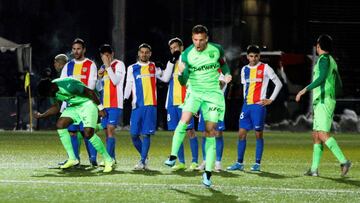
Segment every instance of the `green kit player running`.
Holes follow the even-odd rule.
[[[203,184],[209,188],[212,184],[210,179],[215,159],[215,144],[216,128],[218,121],[223,121],[225,110],[225,104],[224,97],[219,85],[219,68],[225,76],[225,82],[228,83],[232,79],[229,68],[225,60],[223,48],[220,45],[208,42],[208,31],[206,27],[202,25],[196,25],[192,30],[192,38],[193,44],[182,53],[179,65],[179,81],[181,85],[187,85],[187,90],[185,100],[182,106],[182,116],[175,130],[172,142],[172,148],[170,158],[164,162],[169,166],[174,166],[175,164],[179,148],[186,134],[187,125],[191,120],[192,116],[201,109],[205,122],[205,131],[206,141],[205,148],[207,157],[205,171],[203,175]]]
[[[114,161],[107,152],[101,140],[94,132],[94,130],[97,124],[98,114],[98,108],[100,111],[100,115],[104,116],[105,114],[99,100],[94,91],[88,88],[80,81],[70,78],[60,78],[52,81],[48,80],[42,80],[38,86],[39,96],[54,97],[56,101],[48,110],[43,113],[36,113],[35,118],[45,118],[58,113],[60,109],[59,102],[64,101],[68,103],[68,106],[62,113],[56,124],[58,134],[63,145],[69,157],[68,161],[63,165],[60,168],[64,169],[69,168],[79,163],[79,160],[77,160],[72,147],[70,135],[67,129],[68,126],[73,123],[77,124],[83,121],[84,129],[84,135],[90,142],[98,152],[102,155],[105,160],[105,167],[103,172],[112,172]]]
[[[336,103],[336,99],[335,98],[337,90],[341,88],[341,80],[338,71],[337,65],[330,53],[332,50],[332,38],[328,35],[322,35],[317,39],[316,50],[319,57],[314,67],[313,78],[312,83],[307,86],[297,94],[296,101],[299,102],[302,95],[312,90],[313,96],[313,130],[312,135],[314,144],[313,147],[313,158],[311,168],[304,174],[311,176],[318,176],[318,169],[323,150],[323,144],[325,144],[333,153],[340,163],[341,172],[341,176],[345,176],[348,172],[352,162],[346,159],[342,151],[334,138],[330,136],[329,132],[330,132],[333,119],[333,115]]]

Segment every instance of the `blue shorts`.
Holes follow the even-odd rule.
[[[108,127],[106,126],[109,125],[117,126],[118,123],[121,115],[122,115],[122,109],[118,108],[107,108],[103,109],[106,111],[106,116],[103,118],[101,118],[101,124],[104,129]]]
[[[83,132],[84,130],[83,123],[81,122],[78,124],[70,124],[67,129],[69,132],[75,132],[79,131]]]
[[[266,107],[258,104],[254,104],[248,105],[244,104],[242,108],[242,111],[240,115],[239,124],[239,128],[242,128],[246,130],[250,130],[254,129],[256,131],[262,131],[264,127],[265,118],[266,114]]]
[[[132,110],[130,121],[130,133],[132,136],[137,135],[152,135],[154,134],[156,130],[157,114],[157,110],[156,106],[141,106],[143,107],[139,107]]]
[[[182,109],[177,106],[169,106],[167,109],[167,120],[168,130],[170,131],[174,131],[176,128],[181,118],[182,113]],[[193,117],[188,125],[187,130],[189,130],[194,128],[194,119]]]
[[[200,110],[199,117],[199,121],[197,130],[201,132],[204,132],[205,130],[205,122],[201,112]],[[219,131],[225,131],[225,125],[224,121],[219,121],[217,124],[216,130]]]

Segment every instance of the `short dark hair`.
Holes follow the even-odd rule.
[[[253,53],[260,54],[260,50],[259,46],[255,45],[249,45],[247,48],[247,54]]]
[[[37,89],[37,93],[38,91],[39,96],[45,97],[49,95],[51,90],[52,83],[50,79],[46,78],[47,79],[42,79],[38,84]]]
[[[181,46],[183,46],[183,43],[181,39],[177,37],[170,39],[168,43],[169,46],[173,44],[173,43],[177,43]]]
[[[325,34],[323,34],[319,36],[317,40],[317,44],[319,44],[320,48],[325,51],[330,52],[334,51],[333,50],[332,39],[329,35]]]
[[[206,33],[204,34],[208,35],[208,30],[206,26],[202,25],[198,24],[200,25],[195,25],[192,29],[192,34]]]
[[[150,45],[146,43],[141,43],[143,44],[139,45],[138,50],[140,50],[142,48],[147,48],[151,51],[152,50]]]
[[[112,47],[108,44],[104,44],[100,46],[99,51],[101,54],[107,53],[111,53],[109,54],[113,53],[113,51]]]
[[[81,39],[81,38],[77,38],[73,41],[72,45],[77,44],[83,45],[81,46],[84,48],[86,48],[84,40]]]

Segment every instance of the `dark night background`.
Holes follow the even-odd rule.
[[[32,72],[39,77],[45,68],[53,68],[53,57],[60,53],[70,54],[72,41],[77,37],[84,39],[87,45],[87,57],[96,61],[98,66],[101,65],[97,50],[102,43],[116,43],[113,30],[117,25],[114,20],[116,15],[125,12],[121,20],[124,26],[120,33],[124,43],[120,46],[124,53],[117,52],[117,56],[124,61],[127,66],[135,62],[137,47],[141,42],[148,42],[153,48],[153,56],[151,60],[165,64],[169,54],[167,43],[170,38],[177,36],[183,39],[186,46],[191,44],[191,28],[197,24],[204,24],[209,28],[211,40],[223,45],[233,72],[235,75],[240,67],[240,53],[250,44],[257,44],[269,51],[281,51],[287,53],[303,55],[303,59],[312,54],[312,46],[319,35],[323,33],[329,33],[334,39],[335,50],[334,55],[337,60],[344,85],[344,91],[343,98],[360,98],[360,83],[356,81],[360,76],[360,69],[357,64],[358,55],[357,49],[360,44],[360,1],[323,0],[315,1],[305,0],[301,1],[291,0],[286,1],[268,0],[175,0],[167,1],[163,0],[103,1],[67,0],[14,0],[10,1],[0,0],[0,36],[17,43],[31,43],[32,49]],[[16,91],[21,91],[23,87],[19,75],[14,54],[8,52],[0,54],[0,97],[14,96]],[[294,84],[303,86],[310,81],[310,67],[304,61],[303,65],[291,66],[284,66],[286,72]],[[120,3],[124,6],[116,10],[113,6]],[[232,89],[237,92],[236,76]],[[167,90],[164,85],[160,89]],[[230,96],[237,93],[229,93]],[[165,94],[159,93],[160,97]]]

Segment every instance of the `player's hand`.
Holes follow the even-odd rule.
[[[296,96],[296,99],[295,97],[296,102],[299,102],[301,98],[301,96],[305,94],[307,90],[305,87],[303,90],[302,88],[301,92],[300,90]]]
[[[225,75],[224,80],[226,84],[227,82],[227,84],[231,82],[232,78],[232,76],[230,75]]]
[[[262,99],[260,103],[262,106],[266,106],[269,105],[274,101],[270,99],[264,99],[263,100]]]
[[[100,110],[102,111],[98,111],[100,112],[98,113],[100,117],[105,117],[106,115],[106,111],[104,110]]]
[[[100,68],[98,71],[98,75],[99,77],[103,77],[105,70],[104,68]]]
[[[34,118],[38,119],[42,118],[43,114],[39,113],[41,112],[36,112],[35,114],[34,112],[34,116],[33,114]]]
[[[174,51],[176,52],[172,53],[172,55],[170,59],[170,63],[174,63],[173,64],[179,59],[181,53],[179,52],[181,51]]]
[[[110,56],[108,56],[104,54],[102,54],[101,58],[103,62],[103,63],[105,66],[106,67],[110,67],[111,60]]]

